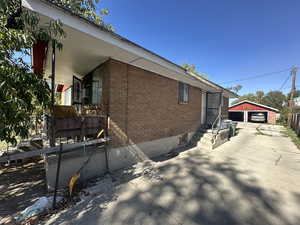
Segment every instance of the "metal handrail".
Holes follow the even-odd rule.
[[[213,133],[212,138],[212,144],[214,144],[216,140],[216,138],[219,132],[221,125],[221,123],[218,125],[216,130],[217,130],[215,134],[214,131],[214,127],[217,121],[221,122],[220,121],[221,121],[221,117],[222,115],[221,110],[219,110],[219,113],[217,117],[213,123],[212,126],[212,135]]]
[[[217,117],[214,121],[212,125],[212,133],[214,133],[214,128],[217,121],[221,122],[219,121],[221,121],[221,116],[222,114],[220,109],[219,108],[219,112]],[[220,126],[217,126],[218,130],[217,128],[217,134],[220,129]]]

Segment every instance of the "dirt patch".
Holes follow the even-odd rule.
[[[145,185],[147,183],[155,184],[160,183],[164,179],[159,172],[158,167],[160,163],[154,162],[150,160],[145,160],[134,165],[124,168],[94,179],[92,179],[88,182],[87,187],[83,188],[74,199],[76,198],[78,202],[68,208],[59,212],[55,214],[50,215],[43,220],[43,224],[51,224],[51,225],[63,223],[66,221],[69,221],[75,218],[79,215],[81,216],[96,212],[100,213],[106,209],[110,204],[118,200],[119,196],[119,192],[124,186],[128,186],[137,187],[141,185]],[[98,207],[91,207],[91,205],[96,206]]]
[[[32,162],[17,166],[13,166],[2,168],[0,168],[0,204],[2,209],[0,211],[0,217],[3,217],[7,215],[12,215],[24,209],[36,201],[40,197],[47,195],[45,177],[44,164],[43,160],[41,160],[36,162]]]

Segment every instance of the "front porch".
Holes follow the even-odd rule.
[[[51,146],[55,146],[59,141],[67,139],[67,140],[78,141],[89,140],[104,137],[108,137],[109,116],[108,115],[109,106],[108,93],[109,95],[108,75],[105,64],[101,64],[83,76],[67,75],[62,77],[58,76],[58,80],[66,82],[55,83],[54,93],[52,93],[55,97],[52,113],[48,118],[47,123],[47,135],[49,138]],[[72,76],[72,83],[70,86],[68,81]]]

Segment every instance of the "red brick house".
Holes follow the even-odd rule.
[[[103,152],[99,152],[95,158],[89,171],[104,171],[103,165],[109,162],[110,169],[117,169],[132,163],[136,154],[144,154],[150,157],[154,157],[166,153],[179,146],[186,144],[200,127],[211,125],[221,114],[223,119],[228,118],[228,108],[229,98],[237,98],[236,94],[210,81],[189,72],[180,66],[126,39],[68,11],[45,0],[22,0],[23,7],[39,14],[42,23],[47,23],[51,19],[58,19],[63,23],[66,37],[62,42],[63,48],[61,52],[44,43],[33,46],[33,69],[43,72],[45,77],[56,87],[53,91],[60,92],[61,99],[52,116],[62,122],[54,123],[53,139],[70,136],[80,136],[83,127],[74,123],[68,127],[63,127],[62,124],[69,124],[69,120],[74,117],[81,123],[76,116],[81,113],[82,118],[90,113],[89,119],[93,130],[97,132],[103,128],[110,139],[108,162],[104,160]],[[82,163],[83,157],[75,154],[64,159],[63,168],[66,181],[76,169],[73,165]],[[48,157],[46,164],[47,177],[50,181],[53,177],[51,171],[55,171],[55,158]],[[106,126],[95,124],[93,116],[103,115],[106,119]],[[57,129],[62,128],[63,132]]]
[[[233,93],[210,81],[190,73],[180,66],[126,39],[68,11],[47,1],[33,0],[22,0],[23,7],[38,13],[42,22],[46,22],[50,19],[60,19],[64,26],[66,37],[62,42],[63,46],[62,51],[56,51],[48,45],[47,54],[43,60],[38,59],[42,62],[45,77],[55,76],[55,85],[58,85],[61,95],[61,106],[73,108],[96,107],[101,114],[107,116],[107,133],[111,139],[111,147],[117,150],[110,152],[110,157],[129,157],[127,151],[123,151],[125,147],[131,146],[140,150],[149,156],[155,156],[165,153],[181,144],[186,143],[200,126],[212,124],[218,115],[221,106],[223,118],[228,118],[228,99],[238,97]],[[38,48],[32,52],[44,52]],[[55,65],[54,72],[51,68]],[[68,88],[61,88],[62,85]]]
[[[279,114],[279,110],[268,106],[245,100],[230,106],[228,112],[229,110],[229,117],[231,120],[238,121],[249,122],[253,122],[251,119],[253,114],[254,115],[259,113],[264,115],[265,119],[265,123],[275,124],[277,118]]]

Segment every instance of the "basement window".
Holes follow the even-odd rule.
[[[178,92],[179,103],[188,103],[189,101],[189,85],[185,83],[179,82],[178,89],[179,89]]]

